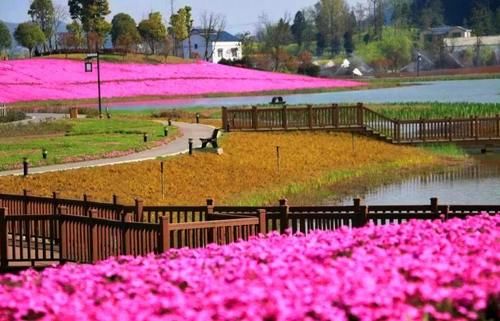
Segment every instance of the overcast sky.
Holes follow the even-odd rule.
[[[277,19],[287,13],[293,16],[297,10],[313,5],[318,0],[192,0],[186,1],[178,0],[174,0],[174,5],[176,9],[182,6],[189,5],[193,8],[195,20],[195,25],[197,19],[203,11],[215,12],[225,15],[227,20],[227,30],[231,32],[250,31],[254,31],[258,18],[262,13],[266,13],[270,19]],[[130,14],[138,21],[143,19],[151,11],[159,11],[165,16],[170,16],[170,0],[109,0],[112,13],[108,20],[116,13],[123,12]],[[27,11],[32,0],[0,0],[0,20],[8,22],[20,22],[28,20]],[[67,0],[53,0],[54,3],[67,4]],[[347,0],[351,4],[357,2],[366,2],[366,0]]]

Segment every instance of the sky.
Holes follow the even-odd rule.
[[[319,0],[192,0],[186,1],[178,0],[174,0],[174,6],[176,11],[181,6],[189,5],[192,7],[196,26],[196,19],[205,11],[223,14],[226,18],[226,29],[231,32],[255,31],[259,16],[264,13],[272,20],[276,20],[288,13],[291,17],[299,10],[314,4]],[[130,14],[137,22],[146,17],[149,12],[154,11],[160,11],[166,17],[170,15],[170,0],[109,0],[110,6],[112,12],[108,20],[115,14],[123,12]],[[22,22],[29,19],[27,12],[32,0],[0,0],[0,20],[8,22]],[[67,0],[52,0],[56,3],[67,5]],[[361,0],[347,0],[351,4]]]

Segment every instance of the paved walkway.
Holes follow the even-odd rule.
[[[155,159],[159,157],[172,156],[188,152],[188,139],[193,138],[195,148],[201,147],[200,137],[210,137],[214,128],[207,125],[183,123],[179,122],[173,122],[173,126],[177,127],[182,136],[179,137],[164,145],[140,152],[120,157],[70,163],[30,168],[28,174],[38,174],[42,173],[69,170],[81,168],[94,167],[141,161]],[[22,175],[22,169],[13,170],[0,172],[0,176],[18,175]]]

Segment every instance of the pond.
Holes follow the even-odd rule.
[[[438,197],[440,203],[454,205],[487,205],[500,204],[500,154],[495,154],[481,156],[473,156],[474,164],[459,168],[452,168],[433,173],[414,176],[403,180],[372,188],[360,195],[362,202],[368,205],[389,205],[393,204],[412,205],[422,205],[430,203],[430,197]],[[323,200],[324,205],[332,205],[337,204],[352,205],[352,197],[340,201],[332,199]]]
[[[285,95],[284,98],[288,104],[319,104],[342,103],[354,103],[358,102],[369,103],[427,102],[431,101],[444,102],[462,102],[495,103],[500,102],[500,79],[486,79],[484,80],[469,80],[424,82],[403,87],[365,90],[303,94]],[[108,108],[133,110],[150,109],[184,108],[191,107],[216,107],[266,104],[270,102],[271,96],[261,96],[233,97],[176,99],[147,102],[111,103]]]

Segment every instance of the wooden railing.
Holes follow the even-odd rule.
[[[106,211],[99,210],[94,202],[87,209],[87,213],[82,213],[79,207],[58,206],[55,214],[52,207],[42,206],[48,198],[22,195],[36,213],[17,212],[20,207],[12,209],[3,206],[20,196],[0,194],[0,270],[8,270],[33,266],[45,266],[52,263],[63,262],[91,263],[110,257],[121,255],[144,255],[150,253],[161,253],[169,249],[186,247],[193,248],[204,247],[210,243],[227,244],[271,231],[302,233],[307,234],[314,230],[333,230],[343,227],[352,228],[361,227],[371,222],[378,225],[406,222],[410,219],[439,219],[460,218],[481,213],[500,214],[500,205],[440,205],[437,198],[432,198],[429,205],[404,205],[370,206],[362,205],[359,199],[355,199],[351,206],[292,206],[284,199],[276,206],[249,207],[245,206],[215,206],[213,200],[207,200],[206,206],[143,206],[139,200],[134,206],[124,206],[114,203],[100,203]],[[114,208],[119,217],[109,218],[102,214]],[[57,199],[57,204],[73,204],[74,200]]]
[[[306,130],[325,129],[343,131],[354,131],[377,136],[396,144],[407,144],[433,142],[452,142],[500,140],[500,114],[493,117],[448,118],[444,119],[397,120],[389,118],[366,107],[359,102],[356,106],[340,106],[336,104],[329,106],[282,107],[262,108],[253,107],[249,109],[242,108],[234,109],[222,108],[223,126],[226,131],[258,131],[281,130]]]

